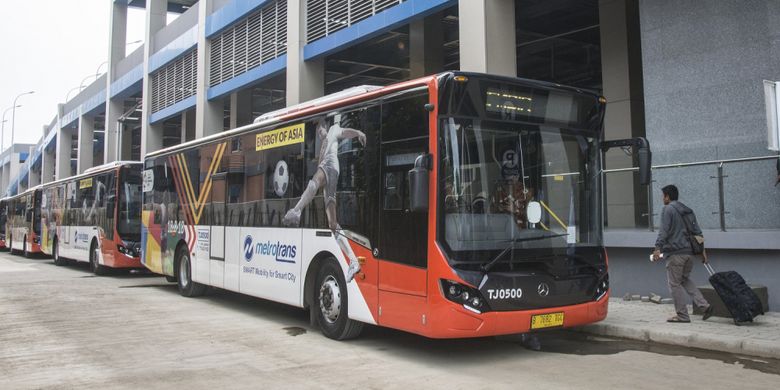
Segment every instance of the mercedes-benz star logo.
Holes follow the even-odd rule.
[[[549,285],[543,282],[538,285],[537,291],[540,297],[547,297],[550,291]]]

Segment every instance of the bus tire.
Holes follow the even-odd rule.
[[[96,242],[94,240],[90,246],[89,259],[90,269],[94,274],[98,276],[104,276],[107,272],[107,268],[104,266],[99,264],[98,251],[99,250]]]
[[[58,241],[56,237],[53,241],[52,248],[52,253],[53,261],[56,266],[64,266],[68,264],[68,261],[64,259],[59,256],[59,252]]]
[[[187,297],[195,297],[203,295],[206,290],[206,286],[202,284],[192,281],[191,272],[191,259],[186,246],[182,245],[177,249],[176,256],[175,269],[178,289],[181,295]]]
[[[348,319],[348,297],[345,278],[342,270],[334,257],[324,260],[318,271],[312,304],[316,307],[316,318],[322,332],[326,337],[336,340],[343,340],[355,338],[361,333],[364,323]]]
[[[22,253],[25,258],[30,258],[30,254],[27,249],[27,236],[24,236]]]

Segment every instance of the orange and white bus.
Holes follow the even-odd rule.
[[[609,292],[607,257],[602,240],[601,158],[605,100],[595,93],[548,83],[469,73],[445,73],[385,87],[358,87],[258,117],[256,123],[146,155],[143,175],[142,262],[150,270],[177,280],[182,296],[200,295],[209,285],[308,309],[327,337],[338,339],[356,337],[365,323],[394,328],[434,338],[475,337],[526,332],[553,327],[570,327],[596,322],[606,317]]]
[[[8,247],[12,253],[22,253],[26,258],[41,252],[40,243],[40,229],[41,193],[40,186],[29,189],[22,193],[5,199],[7,207],[7,215],[6,232]]]
[[[6,242],[6,226],[8,219],[7,220],[8,213],[7,204],[7,200],[7,198],[0,199],[0,250],[8,249]]]
[[[121,268],[142,268],[140,261],[140,237],[141,173],[142,163],[120,161],[88,169],[82,174],[42,185],[41,207],[41,223],[43,227],[42,251],[46,254],[52,256],[56,265],[67,265],[70,260],[88,262],[93,273],[97,275],[105,274],[108,269]]]

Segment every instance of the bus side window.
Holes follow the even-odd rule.
[[[378,174],[379,170],[379,131],[381,124],[381,110],[378,103],[370,106],[340,113],[338,125],[343,129],[352,129],[358,132],[351,134],[340,141],[338,148],[339,174],[337,185],[337,221],[342,227],[360,235],[368,240],[367,245],[372,246],[377,240],[377,222],[379,209],[379,190],[382,181]],[[322,202],[317,202],[319,207],[318,212],[314,217],[320,217],[317,222],[327,223]],[[361,143],[359,133],[365,136],[365,144]],[[315,145],[318,150],[320,145]]]

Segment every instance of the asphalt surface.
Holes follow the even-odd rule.
[[[393,330],[368,327],[359,339],[346,342],[330,341],[309,325],[308,314],[299,309],[223,291],[212,291],[202,298],[190,299],[179,296],[175,286],[154,275],[120,273],[106,277],[93,277],[86,266],[55,267],[49,259],[29,259],[0,252],[0,389],[35,388],[349,388],[435,388],[620,389],[697,388],[718,389],[774,389],[780,381],[780,361],[594,336],[573,332],[559,331],[540,333],[541,351],[526,350],[516,337],[451,340],[433,340]]]

